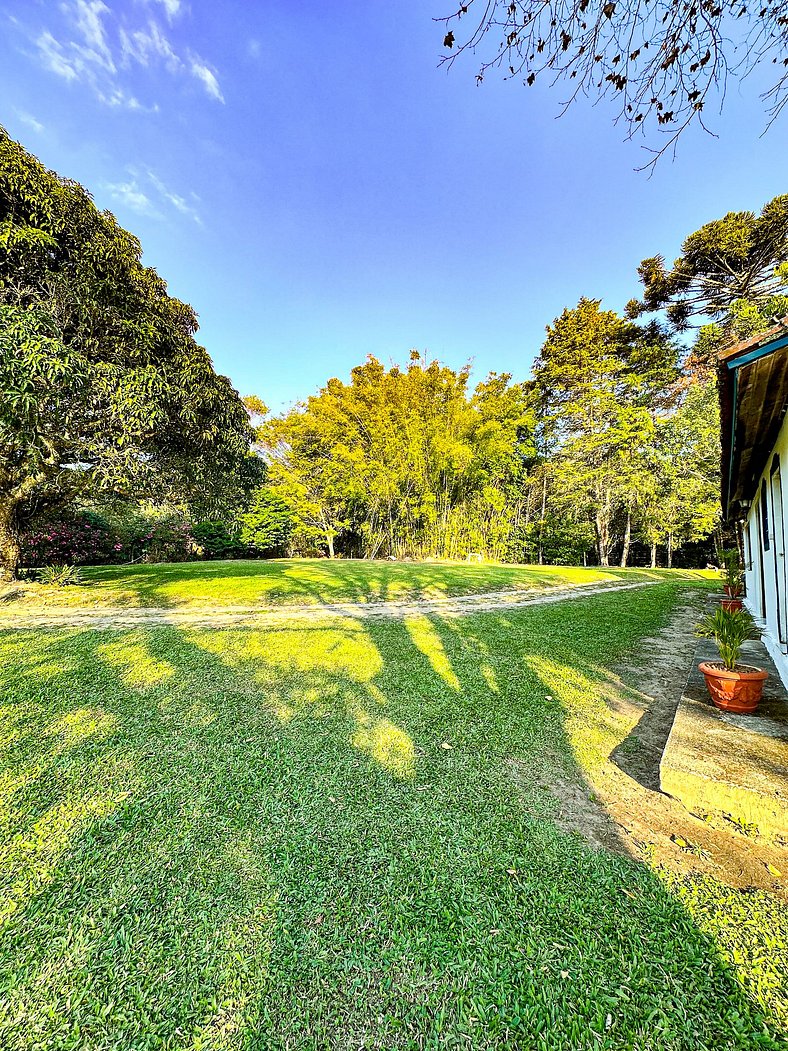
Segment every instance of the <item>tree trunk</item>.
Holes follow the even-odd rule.
[[[525,505],[525,535],[526,539],[523,550],[526,564],[532,562],[533,546],[530,534],[531,512],[531,504],[533,492],[533,486],[529,483],[526,488]]]
[[[609,540],[608,523],[599,511],[595,517],[595,528],[597,543],[597,547],[599,562],[600,566],[609,567]]]
[[[332,532],[328,531],[326,534],[329,556],[330,559],[334,559],[335,555],[334,546],[334,540]]]
[[[12,580],[16,579],[20,559],[21,549],[20,535],[16,511],[16,506],[12,503],[0,503],[0,580]]]
[[[655,570],[657,561],[657,546],[656,542],[652,542],[650,550],[651,550],[651,554],[650,567]]]
[[[623,545],[620,564],[620,568],[626,568],[627,566],[631,540],[631,510],[628,508],[627,512],[626,523],[623,541]]]
[[[543,542],[543,535],[545,514],[546,502],[546,493],[547,483],[546,472],[543,476],[543,481],[539,538],[538,561],[539,565],[542,565],[544,561]]]
[[[668,532],[667,543],[667,568],[672,568],[673,554],[673,534]]]
[[[713,533],[713,537],[716,559],[719,566],[723,566],[723,559],[722,554],[724,546],[721,527],[716,527]]]

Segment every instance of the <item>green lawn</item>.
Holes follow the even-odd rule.
[[[704,878],[673,879],[643,863],[592,850],[550,821],[558,805],[547,786],[558,776],[578,778],[610,751],[618,730],[607,667],[663,623],[683,582],[676,577],[653,588],[513,611],[451,619],[423,615],[397,620],[334,618],[271,629],[0,632],[2,827],[0,831],[0,1043],[3,1051],[334,1048],[677,1049],[777,1048],[788,1029],[788,917],[764,892],[735,892]],[[437,568],[353,566],[347,590],[340,585],[341,567],[328,567],[314,586],[358,595],[361,572],[369,595],[420,575],[418,587],[438,586]],[[497,587],[516,578],[511,570],[483,568]],[[279,580],[297,580],[299,563],[281,564]],[[309,594],[306,580],[292,594]]]
[[[571,567],[449,563],[399,563],[387,561],[331,561],[324,559],[292,559],[93,567],[82,570],[86,587],[40,588],[32,598],[59,604],[100,604],[134,606],[247,605],[287,603],[302,604],[348,601],[397,600],[412,598],[430,598],[503,590],[537,590],[551,586],[644,580],[709,578],[709,574],[701,571],[629,570]],[[11,603],[0,611],[8,613]]]

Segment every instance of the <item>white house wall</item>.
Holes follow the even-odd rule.
[[[788,526],[788,416],[783,422],[776,442],[769,456],[751,505],[748,510],[744,531],[745,553],[746,604],[763,632],[762,638],[784,681],[788,685],[788,643],[780,641],[780,626],[778,622],[778,582],[781,589],[781,615],[784,639],[788,639],[788,583],[786,579],[786,534]],[[767,494],[769,548],[765,551],[762,531],[759,527],[762,485],[765,481]],[[772,467],[776,455],[780,460],[780,500],[778,506],[772,508]]]

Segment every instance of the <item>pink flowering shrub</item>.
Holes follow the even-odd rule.
[[[195,547],[189,522],[178,514],[174,512],[151,514],[140,513],[124,523],[123,534],[124,545],[129,554],[129,559],[140,560],[148,562],[167,562],[186,561],[193,557]]]
[[[82,509],[64,513],[58,517],[36,522],[22,539],[22,564],[29,567],[53,565],[91,565],[140,561],[154,562],[185,561],[195,556],[195,545],[188,519],[180,511],[164,508],[130,506],[120,511],[112,510],[105,515]]]
[[[22,563],[27,566],[40,566],[58,564],[80,565],[99,564],[117,560],[115,545],[119,540],[110,525],[99,515],[89,511],[80,511],[38,523],[22,538]]]

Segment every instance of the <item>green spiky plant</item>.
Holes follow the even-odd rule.
[[[728,609],[718,606],[713,613],[709,613],[696,628],[696,633],[699,637],[713,638],[719,651],[721,662],[728,671],[736,671],[743,643],[748,640],[757,638],[759,634],[752,616],[747,609]]]
[[[48,566],[41,569],[38,573],[38,579],[40,583],[48,585],[53,585],[61,587],[72,585],[78,585],[83,582],[79,567],[71,565],[64,565],[60,566]]]
[[[722,552],[723,569],[722,570],[723,580],[730,596],[735,597],[741,595],[744,587],[744,570],[738,549],[734,548]]]

